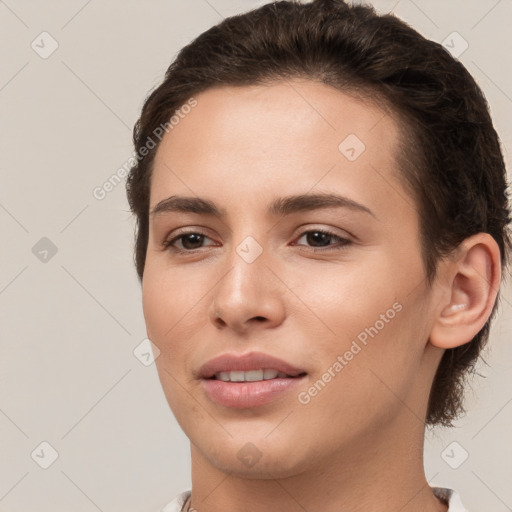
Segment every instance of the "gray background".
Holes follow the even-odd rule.
[[[155,511],[191,485],[188,441],[176,423],[161,389],[154,364],[145,366],[133,352],[146,336],[141,305],[141,293],[132,262],[133,223],[125,197],[124,180],[100,201],[92,194],[132,156],[131,129],[147,94],[159,81],[179,48],[224,17],[261,5],[264,1],[236,0],[193,0],[140,2],[115,0],[32,1],[0,0],[0,180],[0,225],[2,244],[0,274],[0,505],[1,511]],[[457,488],[470,510],[512,511],[512,445],[510,438],[512,415],[511,366],[512,292],[507,284],[486,356],[488,366],[480,364],[480,372],[487,377],[475,379],[467,401],[470,411],[453,429],[430,432],[426,444],[426,472],[431,484]],[[512,99],[511,46],[512,0],[433,1],[417,0],[375,0],[378,11],[393,11],[430,39],[442,42],[456,30],[470,46],[459,57],[483,88],[490,105],[510,170]],[[51,462],[51,448],[40,443],[47,441],[59,456],[46,470],[40,466]],[[48,56],[53,39],[59,47]],[[455,51],[463,46],[452,37]]]

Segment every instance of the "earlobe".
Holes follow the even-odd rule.
[[[499,247],[493,237],[487,233],[479,233],[464,240],[459,247],[456,258],[444,262],[446,275],[449,282],[449,289],[439,306],[429,339],[430,343],[437,347],[447,349],[462,345],[472,340],[477,333],[483,328],[491,313],[497,296],[501,278],[501,264]]]

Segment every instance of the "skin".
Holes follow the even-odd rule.
[[[499,283],[499,251],[491,237],[483,233],[467,239],[458,252],[441,264],[432,288],[426,283],[419,242],[419,219],[415,203],[403,187],[394,156],[400,135],[397,121],[377,105],[357,99],[328,86],[311,81],[293,80],[266,85],[213,88],[196,96],[198,105],[164,138],[156,154],[151,185],[150,208],[172,195],[207,197],[227,212],[223,219],[202,214],[172,212],[152,217],[143,282],[143,307],[148,336],[161,351],[156,364],[166,398],[180,426],[190,440],[192,463],[192,506],[200,512],[271,511],[443,511],[447,509],[432,493],[423,471],[424,421],[431,382],[445,348],[468,342],[484,324],[491,310]],[[228,409],[209,400],[196,376],[199,366],[221,353],[267,352],[307,371],[303,390],[307,391],[350,348],[353,341],[397,302],[402,308],[306,405],[299,402],[296,392],[286,393],[269,404],[249,409]],[[313,210],[276,218],[266,212],[268,204],[278,196],[322,192],[335,192],[367,206],[374,215],[348,208]],[[337,147],[350,134],[356,134],[367,148],[355,161],[349,161]],[[181,254],[162,243],[180,234],[179,227],[206,235],[203,242],[177,239],[174,249],[200,248],[193,254]],[[252,263],[247,263],[235,249],[250,235],[264,250]],[[250,442],[261,457],[250,467],[236,455]],[[304,232],[329,229],[336,237],[317,240]],[[350,241],[340,247],[336,235]]]

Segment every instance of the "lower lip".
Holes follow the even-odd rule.
[[[251,408],[266,404],[291,391],[302,383],[305,377],[303,377],[267,379],[269,380],[250,382],[227,382],[215,379],[203,379],[203,385],[206,393],[211,400],[220,405],[233,408]]]

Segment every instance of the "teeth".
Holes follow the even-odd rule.
[[[263,380],[264,374],[263,370],[253,370],[249,371],[243,372],[238,372],[242,374],[242,378],[239,380],[251,381],[249,382],[255,381],[259,381]],[[244,377],[244,373],[245,375],[245,380]]]
[[[287,378],[286,374],[273,369],[258,369],[260,370],[241,371],[221,372],[215,373],[215,379],[227,382],[250,382],[274,379],[275,378]]]
[[[270,369],[267,369],[263,370],[263,379],[271,379],[276,378],[279,373],[277,370]]]

